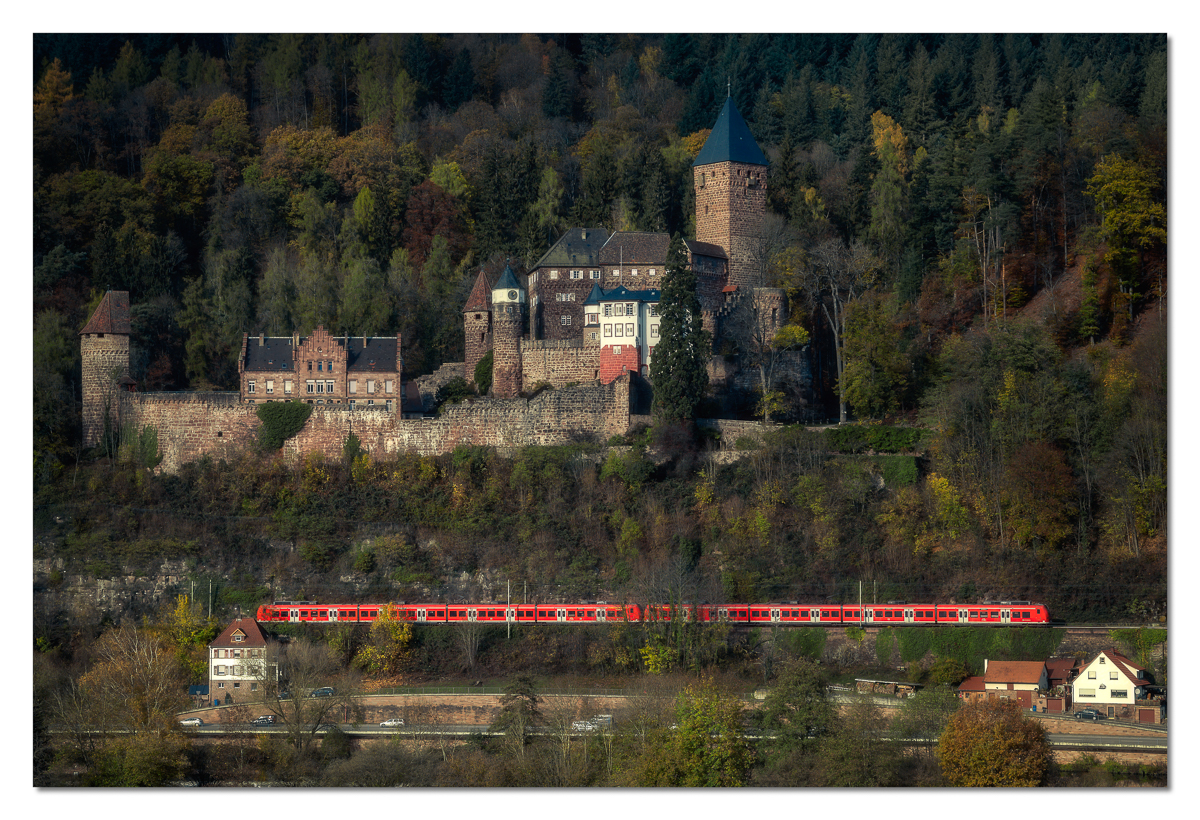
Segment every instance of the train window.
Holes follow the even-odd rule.
[[[309,617],[309,611],[307,610],[301,610],[300,615],[300,617],[306,618]]]
[[[970,613],[970,617],[973,618],[978,618],[979,616],[979,611],[975,610],[971,610]]]

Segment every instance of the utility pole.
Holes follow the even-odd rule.
[[[507,632],[507,639],[511,641],[511,580],[507,580],[507,585],[506,617]]]

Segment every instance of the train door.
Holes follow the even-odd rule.
[[[467,608],[467,621],[473,622],[477,620],[477,614],[478,610],[474,608]]]
[[[862,623],[874,623],[874,616],[875,612],[873,607],[864,607],[862,611]]]
[[[910,624],[914,622],[914,610],[911,608],[905,608],[903,611],[904,618],[904,622]]]
[[[728,621],[728,607],[717,607],[717,614],[718,620],[723,621]]]
[[[423,609],[417,609],[415,614],[417,622],[426,622],[426,614],[427,610]]]
[[[1000,613],[1001,617],[1001,623],[1007,624],[1011,622],[1011,610],[1007,609],[1002,609]]]
[[[292,622],[299,622],[299,609],[291,609],[289,619]]]
[[[781,613],[780,608],[776,607],[770,608],[770,618],[771,622],[776,623],[780,622]]]
[[[965,609],[959,609],[958,612],[958,623],[968,623],[968,611]]]
[[[607,610],[606,606],[597,606],[595,609],[595,614],[597,622],[606,622],[607,618]]]
[[[567,620],[566,613],[566,609],[557,609],[557,620],[560,622],[564,622]]]

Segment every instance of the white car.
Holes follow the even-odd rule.
[[[397,727],[404,726],[405,722],[403,718],[391,718],[379,723],[380,727]]]
[[[198,727],[204,725],[204,721],[198,717],[192,717],[181,720],[180,723],[183,726],[193,726]]]

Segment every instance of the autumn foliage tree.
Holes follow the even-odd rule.
[[[940,738],[936,753],[944,777],[949,784],[956,787],[995,786],[1005,787],[1042,785],[1050,763],[1050,751],[1042,725],[1023,716],[1019,703],[1011,700],[989,700],[967,704],[952,716]]]

